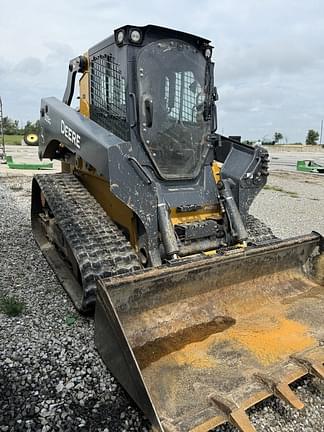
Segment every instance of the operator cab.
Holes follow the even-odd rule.
[[[196,178],[202,169],[209,149],[208,137],[216,128],[216,109],[214,103],[216,96],[213,80],[213,65],[211,61],[212,49],[208,40],[189,34],[165,28],[150,25],[143,27],[136,27],[128,25],[115,30],[114,36],[90,49],[91,100],[91,118],[125,140],[131,139],[126,131],[137,126],[138,136],[145,148],[157,173],[165,180],[180,180]]]

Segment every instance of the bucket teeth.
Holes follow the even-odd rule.
[[[240,408],[233,402],[221,397],[217,395],[210,395],[209,400],[220,410],[227,416],[228,422],[237,428],[242,432],[256,432],[256,431],[244,409]]]
[[[296,409],[300,410],[304,408],[304,404],[291,389],[288,384],[289,383],[283,382],[278,383],[271,377],[259,374],[254,375],[260,383],[261,382],[270,391],[277,397],[281,399],[292,407]]]
[[[163,430],[166,432],[177,432],[178,430],[174,424],[174,422],[173,421],[169,419],[161,418],[161,422],[163,427]]]
[[[280,383],[275,386],[274,390],[274,394],[279,397],[290,405],[294,408],[300,410],[304,408],[304,404],[303,403],[296,395],[291,389],[287,383]]]
[[[291,359],[297,364],[302,367],[306,369],[308,373],[317,377],[321,379],[324,379],[324,369],[323,362],[315,360],[312,360],[297,356],[291,356]]]
[[[254,432],[256,431],[254,427],[250,421],[249,418],[246,413],[243,409],[236,409],[238,410],[232,412],[229,417],[229,421],[242,432]]]

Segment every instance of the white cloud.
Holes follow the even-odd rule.
[[[22,77],[26,75],[34,76],[40,74],[42,71],[42,63],[40,59],[33,57],[26,57],[17,63],[13,68],[13,72],[17,74],[22,76]]]

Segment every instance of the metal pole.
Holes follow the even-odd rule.
[[[0,98],[0,141],[0,160],[5,163],[6,161],[5,144],[4,139],[3,120],[3,107],[1,97]]]
[[[320,145],[322,145],[322,141],[323,129],[323,120],[321,120],[321,124],[320,135]]]

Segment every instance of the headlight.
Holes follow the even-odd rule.
[[[124,40],[124,37],[125,35],[123,30],[119,30],[121,31],[118,31],[116,38],[116,40],[118,44],[122,44]]]
[[[139,43],[141,41],[141,37],[142,37],[141,33],[138,29],[134,29],[130,31],[130,38],[131,42],[135,43]]]
[[[212,49],[209,47],[208,46],[205,50],[205,57],[209,59],[210,58],[211,58],[212,53]]]

